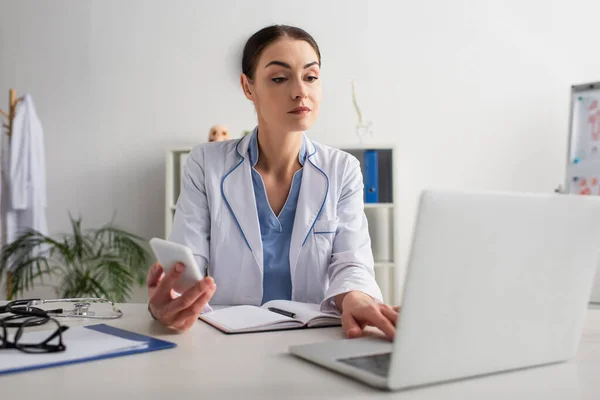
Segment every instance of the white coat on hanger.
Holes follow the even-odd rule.
[[[44,234],[48,233],[46,214],[46,181],[44,135],[31,95],[25,95],[22,101],[17,104],[13,121],[8,158],[4,165],[8,167],[7,184],[8,193],[3,194],[8,201],[6,205],[7,231],[7,238],[6,243],[10,243],[26,230],[34,229]]]

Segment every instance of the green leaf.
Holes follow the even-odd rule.
[[[39,280],[43,281],[44,276],[58,276],[59,284],[53,288],[59,297],[83,297],[92,296],[109,298],[113,301],[125,301],[130,295],[133,284],[143,285],[148,267],[151,259],[146,240],[141,237],[118,228],[112,222],[98,229],[90,230],[83,230],[81,218],[74,218],[69,214],[72,233],[59,235],[54,238],[33,230],[26,231],[14,241],[3,247],[0,256],[0,281],[7,271],[12,271],[13,295],[18,297],[33,286]]]

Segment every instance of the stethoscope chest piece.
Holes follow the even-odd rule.
[[[67,316],[87,317],[91,317],[95,316],[95,313],[89,310],[91,303],[87,302],[79,302],[74,304],[74,306],[73,310],[65,310],[64,313]]]

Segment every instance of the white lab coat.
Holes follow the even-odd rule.
[[[37,115],[33,101],[30,95],[25,95],[22,101],[17,104],[13,121],[13,126],[8,155],[8,160],[2,160],[7,170],[7,184],[3,191],[3,198],[7,200],[5,210],[7,221],[7,244],[13,241],[27,229],[34,229],[44,234],[48,234],[46,214],[46,182],[44,136],[42,127]]]
[[[208,263],[209,273],[215,280],[217,288],[210,305],[261,304],[263,292],[263,251],[248,154],[250,134],[239,140],[202,144],[192,150],[185,163],[180,195],[169,240],[183,244],[191,248],[201,268]],[[359,290],[381,302],[382,294],[374,278],[374,264],[363,200],[363,183],[360,165],[357,159],[345,152],[312,142],[306,137],[308,158],[305,162],[293,229],[289,254],[292,286],[292,301],[320,303],[322,311],[336,311],[332,297],[353,290]]]

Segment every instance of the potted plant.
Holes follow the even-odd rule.
[[[129,297],[133,284],[143,285],[150,260],[150,256],[144,239],[116,227],[112,222],[99,229],[83,230],[81,226],[81,218],[75,219],[69,215],[73,233],[60,235],[54,238],[33,230],[26,231],[15,240],[3,247],[0,257],[0,281],[10,272],[10,293],[6,293],[9,300],[23,295],[24,291],[33,287],[35,281],[39,278],[42,284],[44,276],[58,278],[58,285],[53,287],[58,298],[93,297],[102,297],[115,302],[123,302]]]

